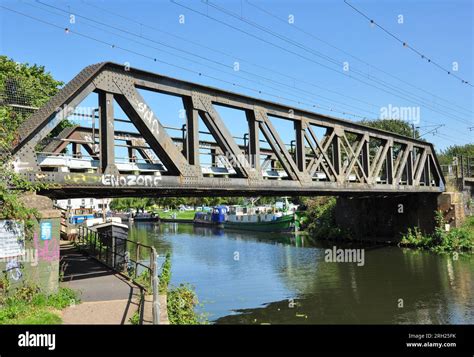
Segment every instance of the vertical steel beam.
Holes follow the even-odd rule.
[[[413,185],[413,178],[414,180],[413,173],[414,154],[413,149],[409,152],[406,164],[407,186],[408,185]]]
[[[362,169],[369,182],[371,182],[370,173],[370,159],[369,144],[370,140],[368,137],[367,140],[364,142],[361,154],[362,156]]]
[[[73,142],[72,145],[72,151],[73,157],[79,157],[81,152],[80,148],[81,148],[80,144]]]
[[[194,109],[193,104],[191,97],[183,97],[183,103],[186,113],[186,139],[184,145],[183,144],[185,155],[190,165],[199,165],[199,129],[198,114],[198,110]]]
[[[130,140],[126,140],[125,142],[128,147],[127,148],[129,162],[133,162],[136,157],[136,151],[134,147],[135,141]]]
[[[337,132],[333,139],[332,144],[332,162],[334,169],[337,174],[336,180],[339,181],[339,178],[342,173],[341,160],[341,137],[340,137]]]
[[[429,154],[426,160],[425,159],[424,168],[423,176],[424,178],[424,182],[426,186],[430,186],[431,185],[430,180],[431,175],[430,170],[430,158]]]
[[[256,118],[254,111],[250,111],[246,111],[246,116],[248,121],[249,133],[249,141],[248,145],[249,161],[253,168],[259,173],[260,171],[260,154],[259,131],[259,124]]]
[[[216,167],[217,165],[217,150],[216,148],[212,148],[210,151],[211,159],[211,165],[212,167]]]
[[[387,184],[393,184],[394,175],[393,172],[394,167],[393,158],[393,148],[392,143],[387,143],[388,147],[386,154],[386,166]]]
[[[296,160],[297,166],[299,171],[302,172],[306,171],[306,166],[305,141],[304,137],[306,128],[306,122],[302,120],[296,122],[295,120],[294,125],[296,137]]]
[[[100,168],[102,173],[115,173],[117,170],[115,164],[115,157],[114,152],[115,148],[114,143],[114,98],[113,94],[101,91],[99,92],[100,124]]]

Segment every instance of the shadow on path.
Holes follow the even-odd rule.
[[[131,316],[137,309],[140,296],[140,289],[135,285],[103,264],[89,256],[81,252],[70,242],[65,241],[61,243],[60,257],[64,273],[61,285],[72,289],[79,292],[82,304],[75,307],[70,307],[71,311],[67,312],[68,320],[64,323],[110,323],[123,324],[128,322],[127,317]],[[78,315],[76,320],[71,315],[72,308],[76,310]],[[82,316],[85,312],[89,317]],[[90,322],[86,319],[90,317]]]

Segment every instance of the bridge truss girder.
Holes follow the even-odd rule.
[[[17,171],[27,176],[29,180],[55,184],[47,193],[56,197],[81,197],[86,193],[100,196],[169,195],[264,195],[369,194],[400,194],[420,192],[436,193],[444,190],[444,180],[432,144],[365,126],[355,123],[209,87],[134,69],[127,70],[119,64],[102,63],[86,67],[43,107],[31,116],[20,128],[13,154]],[[100,161],[98,172],[63,172],[43,171],[38,163],[35,147],[92,92],[98,93],[100,149],[83,146]],[[132,139],[147,144],[167,169],[151,177],[121,173],[115,164],[113,147],[117,133],[114,129],[114,100],[140,132],[140,137]],[[137,89],[143,89],[181,97],[186,113],[186,136],[179,145],[167,133],[160,121]],[[220,152],[231,158],[234,173],[214,178],[204,175],[199,158],[199,146],[198,117],[202,120],[214,138]],[[238,145],[213,104],[244,110],[247,119],[249,139],[247,148]],[[259,133],[264,136],[272,151],[271,159],[279,161],[280,169],[286,173],[285,179],[272,180],[262,174],[260,155],[264,150],[260,146]],[[272,117],[293,121],[296,137],[294,152],[288,149],[272,123]],[[325,134],[318,138],[316,128],[325,130]],[[46,149],[58,150],[58,145],[50,144]],[[85,137],[75,136],[78,143]]]

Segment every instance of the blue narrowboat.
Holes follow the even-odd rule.
[[[194,224],[199,225],[210,225],[219,227],[223,227],[225,219],[226,214],[229,209],[225,206],[216,206],[209,212],[196,212],[194,219]]]

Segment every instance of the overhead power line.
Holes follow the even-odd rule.
[[[239,55],[229,53],[192,40],[158,28],[135,20],[134,19],[117,13],[88,2],[82,0],[83,3],[89,6],[97,9],[103,12],[126,20],[157,32],[162,33],[180,40],[186,42],[232,59],[241,62],[250,64],[250,65],[260,69],[286,78],[292,81],[293,85],[296,82],[305,84],[318,89],[333,93],[342,97],[375,107],[381,107],[379,105],[345,94],[339,92],[328,88],[317,85],[302,78],[292,76],[284,72],[272,69],[267,66],[263,66],[243,58]]]
[[[289,28],[293,29],[302,33],[350,57],[374,70],[378,71],[384,74],[409,86],[425,93],[439,100],[441,100],[461,110],[463,110],[471,114],[473,110],[464,108],[461,106],[429,91],[411,83],[389,72],[378,67],[343,49],[302,28],[298,26],[294,23],[290,24],[287,19],[278,16],[267,9],[257,5],[248,0],[245,1],[250,5],[255,8],[273,18],[285,24]]]
[[[144,23],[140,22],[128,17],[110,11],[93,4],[88,4],[87,2],[83,1],[85,4],[101,11],[105,14],[111,14],[119,18],[124,19],[133,23],[140,25],[140,30],[142,27],[151,29],[158,32],[166,34],[192,44],[223,55],[236,59],[240,61],[249,63],[254,66],[264,69],[270,72],[278,74],[291,79],[301,81],[299,78],[295,78],[287,75],[281,72],[270,70],[266,67],[256,64],[250,62],[234,55],[230,54],[196,42],[180,36],[178,36],[167,31],[164,31],[157,28]],[[280,84],[286,88],[288,85],[268,78],[260,75],[261,74],[252,73],[248,71],[242,70],[243,72],[259,78],[262,78],[271,82],[275,83]],[[452,127],[450,127],[451,130],[456,131],[461,135],[466,135],[466,132],[458,130]],[[344,114],[348,114],[352,116],[362,118],[362,116],[351,113],[347,113],[341,112]],[[319,95],[321,97],[334,102],[339,103],[338,101],[324,97]],[[310,93],[307,91],[296,88],[298,91],[305,93]],[[226,64],[218,63],[227,68],[230,67]],[[338,93],[339,95],[350,98],[355,98]],[[139,34],[140,38],[144,38],[143,34]],[[363,109],[357,108],[355,105],[350,107],[356,108],[361,110]],[[375,104],[371,103],[366,103],[371,105],[376,106]],[[214,59],[210,61],[215,63]],[[426,123],[431,121],[425,120]],[[161,48],[157,50],[163,51]],[[259,81],[255,83],[261,84]],[[306,82],[311,85],[313,83]],[[214,69],[213,67],[207,66],[208,67]],[[349,106],[348,105],[340,103],[343,105]],[[116,34],[114,34],[117,36],[122,37]],[[362,110],[368,112],[370,111],[364,110]],[[154,40],[148,39],[149,40],[153,41]],[[164,51],[166,53],[170,53],[165,51]],[[249,78],[244,78],[247,80]],[[329,109],[331,111],[335,111],[330,109]],[[289,93],[290,95],[293,93]],[[198,57],[202,58],[201,56]]]
[[[88,5],[103,12],[106,14],[111,14],[118,17],[139,25],[140,25],[140,28],[145,27],[161,33],[164,33],[173,37],[206,49],[235,59],[252,64],[254,66],[259,67],[271,72],[284,76],[288,78],[296,79],[281,72],[275,71],[270,70],[266,67],[261,66],[227,53],[220,50],[216,50],[213,48],[196,42],[180,36],[178,36],[167,31],[163,31],[157,28],[144,23],[140,22],[128,17],[110,11],[93,4],[89,4],[84,1],[82,2]],[[289,86],[284,83],[279,82],[249,71],[241,70],[244,72],[252,75],[275,83],[280,84],[285,87]],[[455,129],[451,127],[450,129],[456,131],[462,135],[466,135],[466,132],[460,131]],[[360,116],[353,113],[341,113],[346,114],[364,119]],[[322,98],[338,103],[336,100],[326,98],[320,95],[318,95]],[[220,63],[219,64],[227,68],[230,67],[226,64]],[[300,92],[312,94],[308,92],[297,88]],[[148,39],[141,34],[140,33],[140,38]],[[115,35],[123,38],[122,36],[112,33]],[[338,93],[342,96],[346,97],[348,96]],[[372,103],[368,103],[368,104],[376,106],[376,105]],[[209,61],[216,63],[213,59]],[[159,51],[163,51],[162,49],[158,49]],[[213,67],[207,66],[208,67],[214,69]],[[90,17],[86,19],[91,20]],[[131,39],[125,38],[129,41]],[[256,83],[261,84],[260,81]],[[426,120],[425,120],[425,122],[431,122]],[[335,111],[333,110],[330,109],[330,111]],[[164,51],[166,53],[170,52]],[[244,78],[247,80],[249,78]],[[148,38],[149,40],[154,41]],[[358,108],[353,106],[351,107]],[[182,58],[184,57],[178,56]],[[296,80],[300,81],[300,79]],[[134,35],[138,36],[137,34]],[[202,58],[201,56],[198,57]]]
[[[300,95],[295,95],[295,93],[276,88],[248,78],[241,76],[240,72],[263,79],[269,82],[282,86],[288,90],[288,85],[279,81],[242,69],[238,71],[234,71],[232,66],[194,53],[144,36],[125,29],[110,25],[101,21],[98,21],[86,16],[80,14],[74,11],[74,15],[87,21],[95,23],[133,36],[178,51],[197,58],[205,60],[231,70],[231,72],[221,70],[211,66],[203,64],[205,66],[214,70],[249,81],[298,98],[303,97]],[[331,112],[363,119],[369,119],[367,115],[361,115],[345,110],[339,110],[334,107],[329,107],[319,104],[306,103],[300,99],[290,101],[300,104],[304,104],[310,107],[322,109]],[[85,24],[101,31],[107,32],[119,37],[146,47],[150,47],[154,49],[195,63],[196,61],[147,44],[125,37],[113,32],[89,24]],[[376,113],[348,104],[339,102],[333,99],[328,98],[321,95],[316,95],[308,91],[298,88],[295,86],[291,88],[315,97],[320,97],[327,101],[335,103],[338,105],[355,108],[362,111],[377,115]],[[36,2],[69,15],[70,12],[55,6],[44,3],[40,1]],[[58,15],[58,14],[36,6],[29,4],[31,6]],[[289,99],[284,97],[273,95],[273,96],[284,99]],[[305,98],[313,101],[315,98]]]
[[[465,124],[468,123],[466,120],[454,115],[449,112],[445,112],[438,109],[427,103],[425,99],[404,89],[399,88],[373,76],[367,79],[381,85],[389,88],[388,90],[367,82],[357,77],[353,76],[348,72],[344,72],[339,69],[336,69],[315,60],[285,47],[272,42],[234,26],[213,17],[179,3],[174,0],[170,0],[171,2],[207,17],[211,19],[273,46],[286,52],[290,53],[344,76],[355,80],[366,85],[376,88],[388,93],[409,101],[414,101],[431,110],[452,118]],[[318,57],[330,62],[339,68],[340,64],[339,61],[312,49],[284,35],[280,34],[273,30],[263,26],[244,17],[215,4],[208,0],[202,0],[203,3],[223,13],[262,31]],[[355,70],[351,70],[353,72],[365,79],[365,74]],[[417,97],[422,99],[415,99]]]
[[[191,69],[172,63],[166,61],[160,60],[155,57],[136,51],[114,43],[102,40],[96,37],[85,34],[69,28],[64,28],[64,27],[19,11],[14,10],[4,6],[0,5],[0,7],[6,10],[36,21],[53,27],[59,29],[63,32],[70,34],[75,34],[79,36],[96,42],[105,45],[110,48],[117,49],[143,57],[153,61],[177,68],[201,76],[205,77],[231,85],[247,89],[254,92],[275,97],[293,102],[297,102],[296,101],[280,96],[249,87],[233,82],[232,82],[215,77],[196,70]],[[299,104],[303,104],[303,102],[298,101]]]
[[[440,124],[438,125],[434,125],[434,128],[427,131],[417,136],[418,139],[426,135],[431,133],[433,134],[437,133],[440,128],[445,126],[444,124]],[[431,127],[429,126],[422,126],[425,127]],[[416,128],[420,128],[422,127],[418,127]]]
[[[226,80],[195,70],[184,67],[176,64],[161,60],[134,50],[131,50],[125,47],[117,45],[114,43],[108,42],[72,29],[61,26],[25,13],[0,5],[1,8],[19,15],[39,22],[58,29],[67,34],[74,34],[79,36],[96,42],[105,45],[110,48],[117,49],[146,58],[154,62],[160,63],[186,71],[200,76],[205,77],[234,86],[242,88],[265,95],[289,101],[311,107],[319,107],[319,106],[309,104],[299,101],[294,100],[271,93]]]
[[[293,54],[299,57],[323,67],[344,76],[355,80],[366,85],[376,88],[385,92],[396,96],[402,99],[410,101],[416,101],[416,99],[406,97],[406,90],[395,90],[396,94],[392,88],[392,91],[380,87],[360,79],[349,74],[328,66],[299,53],[293,51],[287,47],[281,46],[240,28],[218,19],[200,11],[189,7],[174,0],[169,0],[173,3],[190,11],[194,12],[221,24],[236,30],[249,36],[271,45],[286,52]],[[444,112],[429,105],[422,102],[422,106],[451,118],[465,124],[467,122],[463,119],[459,118],[448,112]],[[226,11],[230,15],[241,21],[247,21],[239,15],[232,14],[232,12]],[[266,29],[266,31],[273,35],[273,31]],[[209,5],[209,1],[205,2]],[[371,77],[370,80],[375,81]]]
[[[351,4],[346,0],[343,2],[350,7],[355,11],[368,20],[371,24],[376,26],[382,30],[388,35],[397,41],[401,44],[406,48],[417,54],[421,59],[435,66],[439,69],[457,79],[463,83],[469,85],[470,87],[474,87],[470,82],[460,77],[453,73],[453,71],[446,68],[441,65],[430,57],[426,55],[411,45],[406,41],[403,40],[392,32],[385,28],[363,12]]]

